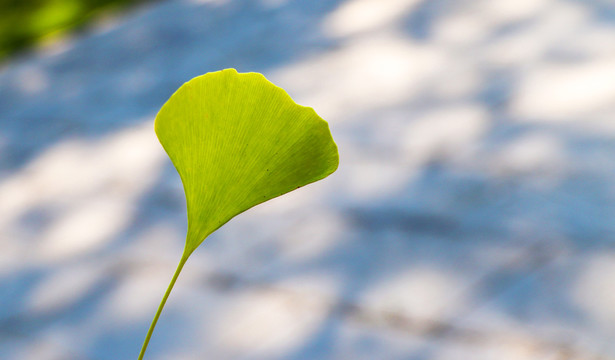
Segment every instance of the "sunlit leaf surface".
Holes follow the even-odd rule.
[[[196,77],[182,86],[161,109],[156,119],[155,128],[160,141],[173,162],[182,179],[187,200],[188,222],[187,251],[191,252],[211,233],[236,215],[258,204],[325,177],[332,173],[338,167],[338,153],[326,122],[319,117],[312,108],[297,105],[284,90],[272,84],[263,75],[256,73],[237,73],[233,68]]]
[[[156,117],[155,128],[157,136],[179,173],[183,183],[187,202],[188,228],[184,253],[147,334],[139,359],[143,357],[156,323],[179,274],[189,256],[204,240],[207,236],[238,214],[258,204],[323,178],[335,171],[338,165],[338,152],[326,122],[320,118],[312,108],[297,105],[284,90],[274,85],[259,73],[238,73],[233,68],[199,76],[181,86],[164,105]]]

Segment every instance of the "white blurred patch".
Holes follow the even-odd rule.
[[[89,291],[95,290],[94,287],[103,277],[106,269],[103,269],[99,264],[88,262],[87,263],[70,266],[60,269],[44,279],[33,291],[29,297],[28,311],[39,313],[50,313],[54,311],[60,311],[74,305],[76,301],[84,298]]]
[[[18,350],[11,356],[8,357],[13,360],[62,360],[79,358],[80,356],[70,351],[65,347],[60,346],[54,342],[46,339],[41,341],[40,337],[33,341],[31,340],[24,340],[19,337],[19,340],[11,339],[12,341],[17,342],[16,347]],[[3,355],[7,352],[3,351]]]
[[[522,21],[535,16],[541,12],[547,10],[554,0],[526,0],[504,1],[482,0],[480,2],[480,8],[486,18],[493,22],[502,23],[508,23]]]
[[[132,218],[133,206],[122,199],[103,198],[95,200],[91,199],[81,205],[72,208],[50,226],[36,250],[39,259],[60,260],[98,250],[109,240],[129,223]]]
[[[318,113],[330,122],[339,121],[370,110],[402,102],[412,97],[429,77],[441,70],[445,60],[445,55],[434,47],[414,44],[405,38],[392,35],[373,36],[351,41],[340,50],[281,69],[272,77],[275,82],[288,89],[299,104],[313,104]]]
[[[324,30],[327,35],[334,36],[346,36],[361,32],[370,31],[389,24],[407,14],[419,1],[417,0],[351,0],[345,2],[326,19],[324,23]]]
[[[346,225],[338,214],[327,212],[319,212],[297,223],[286,232],[281,243],[284,252],[283,257],[285,260],[302,262],[317,258],[339,246],[345,239],[344,234],[348,231]]]
[[[541,71],[542,67],[536,66],[543,62],[545,57],[549,57],[549,53],[556,49],[558,44],[570,44],[581,43],[586,40],[577,40],[579,35],[587,30],[588,25],[594,25],[591,15],[585,6],[579,2],[560,2],[555,6],[547,6],[546,10],[541,13],[527,14],[531,16],[540,15],[533,19],[528,18],[526,23],[521,26],[513,26],[511,30],[502,33],[489,43],[486,49],[487,60],[494,65],[507,66],[525,76],[527,70],[531,70],[530,75]],[[489,1],[497,7],[510,5],[514,7],[515,2]],[[503,27],[506,23],[494,21],[492,30]],[[488,10],[485,19],[490,19]],[[538,6],[543,0],[537,0]]]
[[[421,163],[434,157],[443,156],[460,156],[472,150],[478,139],[487,131],[490,124],[488,114],[481,106],[469,104],[450,107],[431,111],[410,123],[404,131],[404,148],[409,159],[413,162]]]
[[[120,282],[114,287],[112,292],[106,296],[104,305],[98,309],[98,315],[106,321],[113,322],[129,322],[137,320],[149,319],[153,316],[169,283],[177,265],[171,262],[165,263],[158,262],[155,266],[140,266],[137,270],[122,278]]]
[[[474,13],[466,12],[452,14],[444,18],[440,21],[436,23],[434,38],[435,41],[441,42],[447,45],[454,45],[469,46],[476,43],[481,40],[489,34],[489,23],[483,20]]]
[[[23,92],[28,95],[34,95],[40,93],[44,91],[48,88],[49,84],[49,78],[45,71],[39,67],[35,66],[27,66],[17,73],[16,82],[16,86]]]
[[[360,202],[378,199],[402,192],[412,174],[412,168],[400,163],[374,159],[365,159],[362,162],[349,164],[344,166],[344,170],[347,174],[348,178],[345,183],[344,190],[354,201]]]
[[[99,140],[86,141],[76,140],[63,142],[45,151],[22,170],[9,177],[0,184],[0,226],[10,230],[22,226],[18,220],[32,209],[45,209],[49,221],[37,236],[37,246],[29,251],[28,256],[33,256],[40,261],[53,261],[83,254],[100,248],[132,220],[136,200],[156,181],[166,157],[155,136],[152,123],[148,123],[115,133]]]
[[[563,171],[565,168],[565,155],[563,146],[557,138],[551,135],[545,134],[531,134],[520,138],[509,145],[504,147],[496,155],[493,161],[493,165],[501,175],[536,173],[543,175],[547,172]]]
[[[455,342],[451,341],[441,343],[437,348],[435,356],[429,358],[433,360],[446,360],[461,359],[484,360],[558,360],[562,359],[562,351],[546,344],[542,344],[540,341],[530,337],[522,338],[515,336],[515,334],[498,334],[489,333],[481,335],[484,337],[478,341],[459,341]]]
[[[320,271],[307,274],[288,275],[284,276],[280,279],[275,281],[273,286],[293,294],[295,296],[314,302],[314,306],[329,306],[338,303],[341,298],[341,289],[343,286],[342,280],[337,276],[326,271]]]
[[[318,329],[320,324],[327,315],[327,308],[317,303],[281,292],[271,291],[261,291],[238,294],[218,320],[217,333],[212,333],[218,343],[234,352],[256,352],[273,356],[282,354],[289,350],[301,345],[307,339]]]
[[[615,58],[609,58],[577,64],[548,64],[537,69],[524,79],[516,93],[512,106],[513,114],[530,121],[554,121],[575,119],[607,107],[615,106]]]
[[[436,81],[432,84],[431,88],[435,95],[447,100],[455,100],[459,99],[464,100],[477,94],[483,86],[480,75],[480,69],[467,62],[461,60],[443,70],[439,78],[441,81]]]
[[[597,255],[588,262],[576,279],[576,284],[570,288],[572,297],[577,305],[582,309],[583,313],[590,317],[595,322],[610,329],[615,329],[615,289],[613,285],[613,279],[615,279],[615,257],[611,254],[606,254],[602,255]]]
[[[361,302],[365,307],[386,313],[398,313],[403,316],[408,316],[419,320],[438,321],[447,316],[461,304],[459,296],[461,292],[463,283],[452,274],[445,273],[435,268],[423,268],[417,267],[386,279],[382,279],[375,287],[371,288],[364,294]]]

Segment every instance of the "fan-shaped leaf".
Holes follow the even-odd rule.
[[[183,181],[188,210],[188,232],[186,250],[191,252],[210,234],[233,217],[253,206],[325,177],[332,173],[338,167],[338,154],[326,122],[319,117],[312,108],[297,105],[284,90],[270,83],[263,75],[256,73],[239,74],[233,68],[196,77],[182,86],[161,109],[156,119],[155,128],[160,141],[173,162]]]
[[[232,68],[196,77],[179,88],[162,107],[155,120],[155,128],[158,138],[174,164],[183,182],[187,203],[188,227],[184,254],[163,299],[145,340],[139,359],[142,358],[158,318],[179,273],[190,254],[200,245],[207,236],[238,214],[258,204],[323,178],[335,171],[338,165],[338,152],[326,122],[320,118],[312,108],[297,105],[284,90],[272,84],[263,75],[256,73],[238,73]]]

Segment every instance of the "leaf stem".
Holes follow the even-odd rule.
[[[179,263],[168,287],[164,295],[148,331],[139,355],[138,360],[142,360],[157,322],[168,298],[181,271],[187,260],[189,255],[187,255],[184,253]]]

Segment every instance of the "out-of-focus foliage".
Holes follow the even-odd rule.
[[[51,40],[69,31],[81,29],[94,18],[115,12],[137,3],[144,2],[149,0],[0,0],[0,60],[14,53],[46,40]]]

